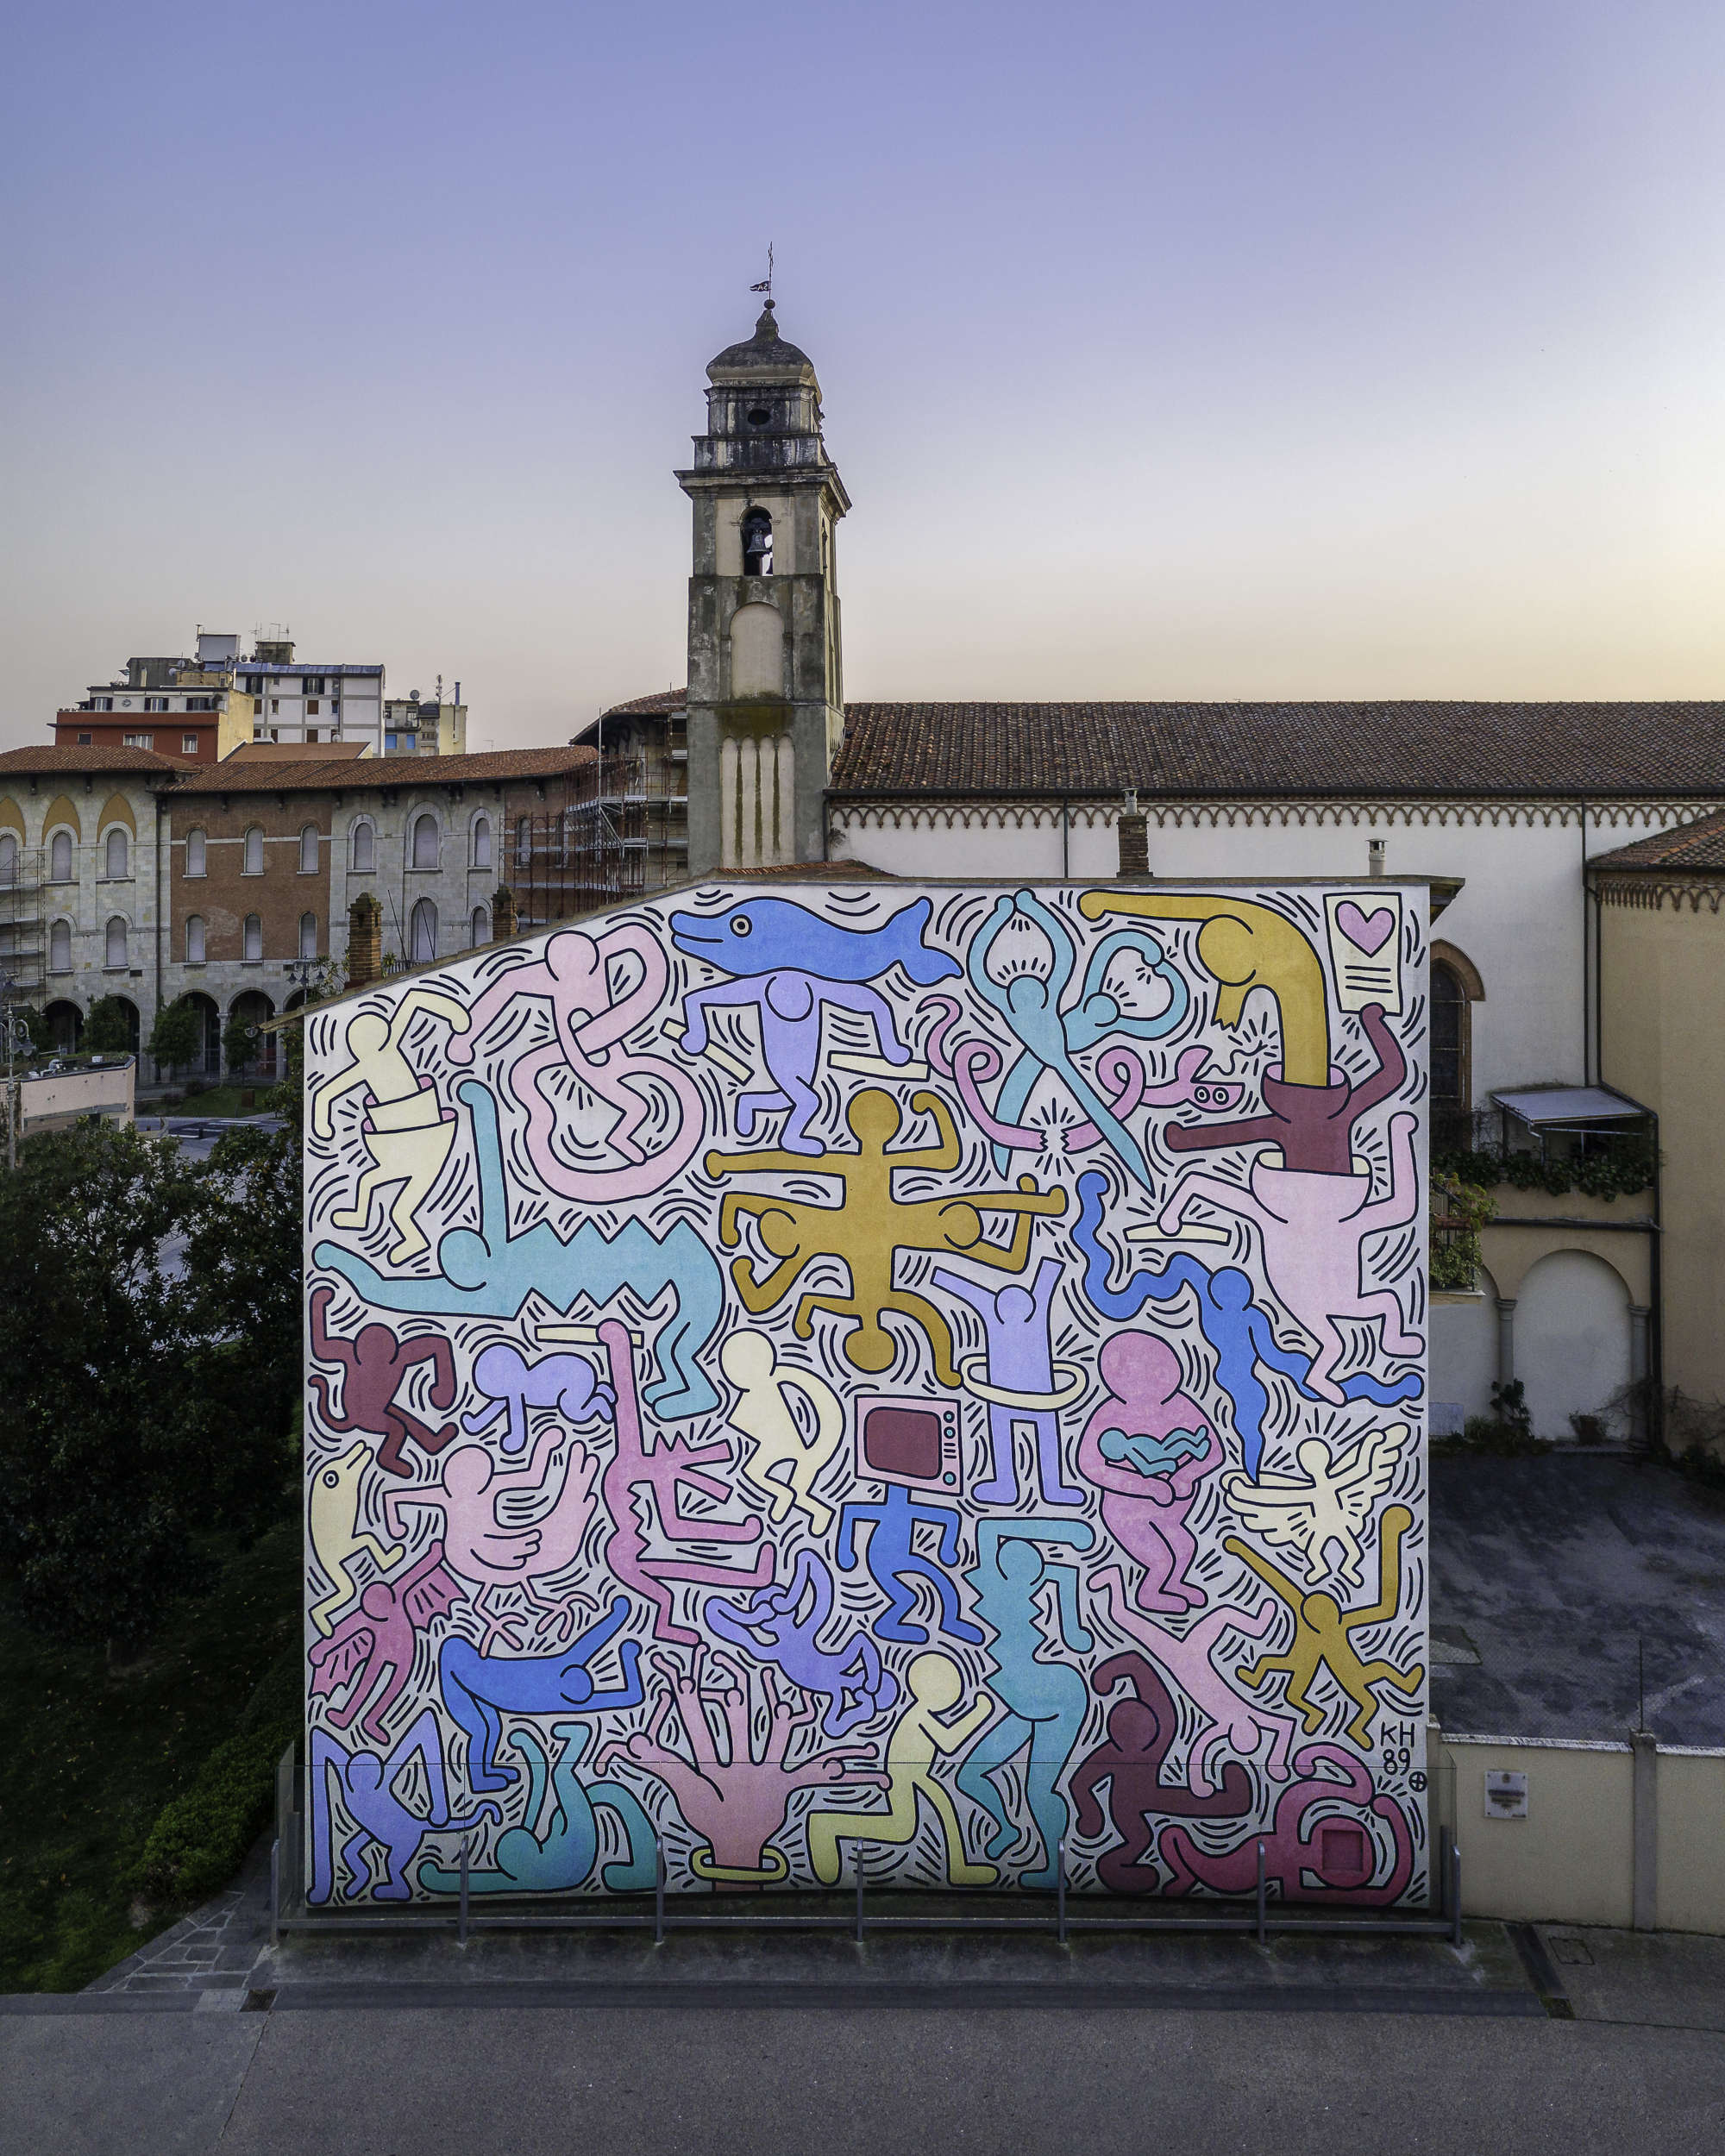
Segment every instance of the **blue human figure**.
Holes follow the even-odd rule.
[[[740,1606],[713,1595],[704,1604],[703,1620],[711,1633],[762,1663],[775,1665],[800,1689],[828,1700],[821,1729],[831,1739],[889,1709],[900,1696],[897,1679],[884,1668],[872,1638],[858,1628],[835,1650],[822,1650],[819,1642],[833,1606],[833,1581],[823,1557],[806,1546],[800,1551],[791,1580],[756,1589]]]
[[[1037,1543],[1059,1541],[1082,1551],[1094,1546],[1096,1531],[1087,1520],[985,1519],[977,1524],[977,1565],[965,1576],[975,1588],[976,1613],[996,1633],[988,1688],[1007,1712],[985,1732],[958,1771],[957,1785],[994,1818],[997,1828],[984,1853],[992,1859],[1018,1841],[1021,1830],[1010,1818],[994,1775],[1029,1745],[1025,1782],[1027,1802],[1043,1844],[1044,1865],[1019,1875],[1021,1887],[1051,1888],[1057,1883],[1059,1846],[1068,1830],[1067,1807],[1056,1785],[1082,1730],[1090,1699],[1084,1676],[1069,1664],[1039,1658],[1047,1645],[1035,1597],[1044,1579],[1054,1582],[1059,1641],[1074,1652],[1088,1653],[1095,1641],[1080,1618],[1076,1566],[1047,1560]]]
[[[856,1569],[855,1535],[859,1522],[870,1524],[865,1561],[869,1575],[888,1600],[888,1608],[874,1620],[871,1629],[882,1640],[925,1644],[931,1637],[925,1627],[905,1621],[917,1601],[913,1581],[919,1576],[933,1587],[939,1609],[938,1628],[950,1637],[973,1644],[982,1643],[983,1633],[959,1614],[957,1595],[947,1573],[938,1568],[959,1563],[958,1515],[950,1509],[914,1500],[906,1487],[888,1483],[884,1501],[848,1502],[841,1512],[835,1556],[841,1571]],[[913,1534],[919,1523],[938,1528],[938,1564],[914,1549]]]
[[[667,1421],[714,1411],[721,1403],[695,1358],[718,1329],[724,1307],[724,1281],[716,1258],[697,1230],[681,1220],[657,1238],[638,1219],[631,1219],[609,1238],[594,1221],[586,1220],[566,1243],[545,1220],[511,1238],[496,1101],[484,1084],[468,1078],[455,1088],[471,1112],[480,1194],[480,1226],[450,1230],[441,1238],[436,1254],[437,1277],[389,1277],[335,1243],[320,1241],[313,1253],[316,1264],[345,1276],[367,1304],[389,1310],[516,1319],[534,1292],[566,1314],[585,1295],[598,1307],[625,1288],[647,1304],[674,1289],[673,1307],[658,1328],[655,1344],[662,1376],[644,1388],[644,1398],[657,1417]]]
[[[561,1651],[535,1658],[483,1657],[470,1640],[454,1634],[444,1639],[438,1657],[439,1684],[447,1710],[468,1739],[467,1782],[478,1792],[507,1789],[518,1777],[499,1767],[496,1754],[502,1735],[501,1714],[546,1714],[575,1710],[586,1715],[640,1704],[645,1696],[638,1670],[640,1644],[625,1639],[618,1650],[624,1683],[607,1691],[595,1689],[588,1665],[629,1618],[629,1598],[618,1594],[606,1612]]]
[[[1027,889],[1000,898],[969,947],[965,965],[973,987],[1005,1020],[1023,1050],[1002,1080],[994,1111],[997,1122],[1017,1125],[1044,1069],[1053,1071],[1136,1180],[1148,1187],[1151,1179],[1141,1150],[1073,1059],[1075,1054],[1117,1032],[1148,1041],[1162,1037],[1180,1024],[1189,1004],[1186,981],[1154,939],[1141,931],[1120,931],[1103,939],[1090,956],[1076,1007],[1063,1014],[1059,1007],[1076,962],[1076,945],[1063,923]],[[1020,971],[1002,982],[986,972],[986,961],[997,938],[1015,916],[1032,922],[1047,937],[1054,956],[1049,976]],[[1170,985],[1170,1000],[1163,1011],[1148,1018],[1128,1016],[1105,983],[1113,962],[1127,950]],[[1010,1149],[997,1144],[993,1155],[995,1171],[1004,1175],[1010,1164]]]
[[[529,1364],[511,1342],[495,1342],[482,1350],[474,1361],[471,1380],[474,1390],[484,1397],[481,1407],[461,1416],[462,1427],[471,1436],[485,1432],[506,1411],[507,1420],[500,1444],[505,1455],[524,1452],[529,1441],[529,1408],[555,1408],[562,1420],[576,1430],[595,1420],[610,1420],[616,1403],[612,1388],[599,1382],[593,1366],[579,1355],[552,1354]]]
[[[1257,1373],[1258,1364],[1290,1378],[1308,1399],[1318,1398],[1307,1383],[1314,1357],[1278,1344],[1268,1315],[1251,1300],[1252,1285],[1246,1274],[1231,1266],[1211,1273],[1187,1253],[1174,1253],[1163,1270],[1134,1272],[1120,1290],[1107,1286],[1113,1260],[1099,1237],[1108,1179],[1094,1170],[1079,1178],[1080,1213],[1072,1234],[1085,1258],[1084,1290],[1100,1315],[1124,1322],[1136,1317],[1148,1301],[1170,1301],[1189,1287],[1196,1300],[1201,1330],[1217,1357],[1218,1385],[1230,1398],[1245,1474],[1257,1480],[1264,1444],[1263,1424],[1270,1397]],[[1340,1388],[1346,1400],[1367,1399],[1385,1407],[1420,1395],[1419,1378],[1410,1372],[1389,1386],[1364,1371],[1344,1380]]]
[[[359,1883],[354,1899],[369,1891],[373,1900],[405,1900],[411,1895],[405,1870],[428,1833],[467,1829],[484,1819],[499,1819],[497,1805],[485,1801],[468,1814],[451,1817],[436,1712],[428,1705],[403,1734],[386,1758],[368,1748],[351,1752],[323,1728],[311,1731],[309,1751],[312,1879],[307,1899],[314,1905],[326,1904],[335,1893],[337,1876],[328,1777],[332,1769],[340,1781],[342,1805],[359,1826],[342,1847],[340,1858]],[[393,1783],[403,1770],[416,1755],[424,1769],[431,1805],[430,1817],[417,1814],[394,1793]],[[374,1844],[384,1854],[383,1877],[373,1886],[367,1852]]]
[[[526,1762],[529,1786],[522,1823],[507,1828],[498,1837],[492,1868],[468,1871],[469,1893],[561,1892],[577,1890],[587,1880],[598,1852],[598,1828],[594,1807],[604,1804],[615,1813],[622,1827],[630,1855],[603,1867],[603,1883],[609,1891],[637,1891],[653,1887],[656,1877],[656,1839],[652,1824],[632,1793],[612,1781],[583,1785],[576,1771],[592,1735],[591,1724],[561,1720],[551,1725],[551,1737],[563,1747],[550,1777],[557,1805],[543,1840],[531,1832],[544,1806],[549,1758],[536,1734],[522,1729],[512,1733],[508,1741]],[[418,1883],[429,1892],[459,1892],[461,1873],[427,1859],[418,1866]]]
[[[971,1496],[985,1503],[1013,1504],[1019,1499],[1014,1431],[1026,1423],[1034,1432],[1042,1502],[1061,1505],[1082,1505],[1085,1493],[1063,1482],[1057,1412],[1045,1403],[1053,1397],[1055,1379],[1050,1332],[1051,1305],[1064,1269],[1059,1259],[1044,1258],[1029,1288],[1013,1281],[997,1291],[969,1281],[945,1268],[933,1270],[932,1282],[969,1306],[982,1321],[987,1344],[985,1382],[989,1390],[1020,1395],[1023,1404],[988,1401],[993,1472],[989,1481],[974,1486]]]

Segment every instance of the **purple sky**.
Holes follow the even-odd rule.
[[[560,739],[605,703],[681,680],[688,511],[670,475],[701,421],[706,360],[751,326],[768,238],[776,242],[781,323],[820,369],[830,443],[856,505],[843,535],[847,689],[852,697],[1709,696],[1725,694],[1724,12],[1715,0],[1508,0],[1416,6],[1236,0],[703,7],[69,4],[14,16],[1,77],[0,630],[7,660],[0,742],[44,740],[51,711],[135,652],[185,649],[194,630],[289,622],[304,657],[385,661],[392,692],[462,679],[476,747]]]

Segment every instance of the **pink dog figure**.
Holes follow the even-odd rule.
[[[1281,1793],[1269,1832],[1251,1836],[1220,1857],[1207,1853],[1177,1823],[1164,1829],[1157,1854],[1172,1874],[1169,1893],[1187,1895],[1200,1886],[1224,1896],[1244,1895],[1256,1890],[1258,1844],[1264,1842],[1265,1881],[1279,1887],[1282,1901],[1341,1902],[1387,1905],[1399,1900],[1411,1877],[1414,1855],[1410,1830],[1400,1806],[1388,1795],[1374,1795],[1371,1777],[1358,1761],[1333,1744],[1304,1746],[1294,1759],[1298,1779]],[[1363,1817],[1352,1819],[1338,1804],[1368,1811],[1388,1822],[1396,1848],[1389,1878],[1373,1886],[1377,1863],[1377,1847]],[[1320,1764],[1339,1771],[1319,1776]],[[1327,1808],[1320,1817],[1309,1817],[1320,1805]]]
[[[1125,1331],[1110,1335],[1101,1349],[1098,1369],[1110,1395],[1093,1413],[1080,1441],[1079,1471],[1102,1492],[1101,1515],[1111,1534],[1145,1569],[1134,1599],[1142,1609],[1177,1614],[1203,1607],[1208,1597],[1188,1578],[1197,1545],[1185,1521],[1198,1485],[1224,1458],[1223,1446],[1200,1409],[1180,1388],[1179,1361],[1164,1340],[1145,1332]]]

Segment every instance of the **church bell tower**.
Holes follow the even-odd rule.
[[[694,438],[693,468],[675,474],[693,506],[693,573],[689,586],[687,718],[690,874],[820,861],[825,856],[824,794],[844,726],[839,612],[836,586],[836,526],[850,504],[822,440],[819,384],[809,359],[780,335],[768,297],[750,340],[726,348],[708,366],[708,432]]]

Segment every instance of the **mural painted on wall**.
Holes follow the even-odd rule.
[[[914,887],[888,884],[704,887],[395,981],[308,1022],[308,1865],[315,1904],[368,1905],[455,1893],[464,1837],[476,1894],[627,1891],[651,1884],[662,1846],[672,1890],[871,1882],[1049,1890],[1062,1860],[1073,1889],[1167,1896],[1250,1890],[1259,1839],[1283,1897],[1385,1904],[1424,1895],[1426,1618],[1423,893],[1408,889]]]

